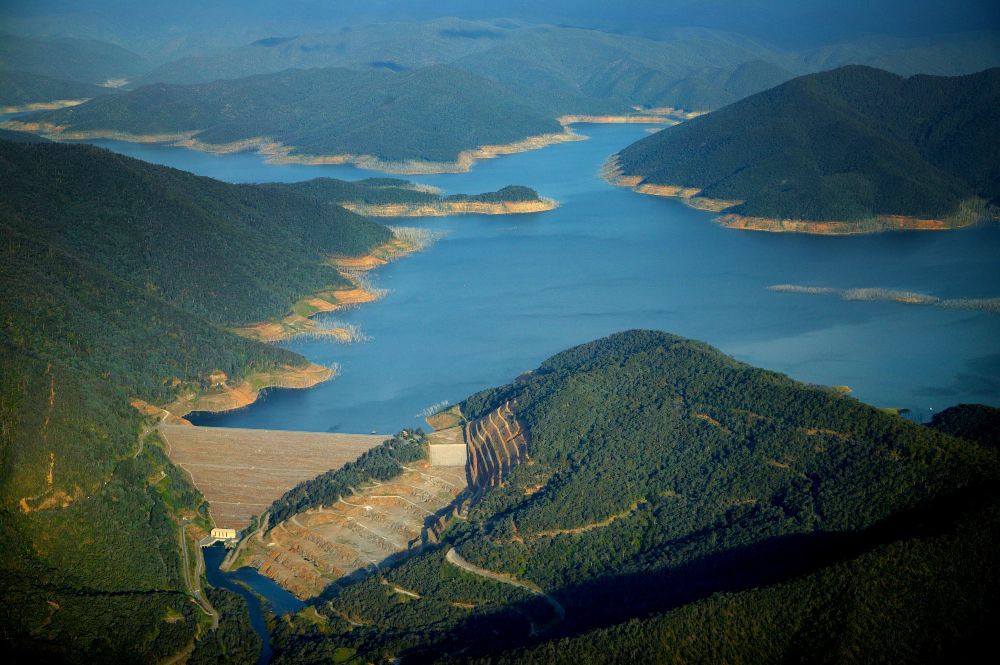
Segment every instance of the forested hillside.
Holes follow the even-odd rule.
[[[247,324],[284,314],[293,301],[319,289],[348,284],[333,268],[322,263],[327,254],[359,255],[392,237],[388,228],[335,206],[325,206],[284,189],[229,184],[128,158],[105,150],[82,145],[6,143],[0,143],[0,171],[6,185],[0,193],[0,208],[9,229],[49,243],[159,299],[218,324]]]
[[[700,190],[696,196],[730,202],[726,211],[743,217],[818,221],[841,220],[862,222],[890,215],[943,220],[955,226],[985,215],[984,205],[997,205],[1000,187],[1000,68],[962,77],[915,76],[907,78],[865,67],[853,66],[796,79],[712,113],[642,139],[616,155],[621,175],[634,178],[639,188],[676,187]]]
[[[562,352],[512,384],[475,395],[460,405],[465,418],[475,419],[507,404],[527,431],[529,462],[514,466],[501,485],[484,490],[442,536],[442,541],[358,584],[331,587],[315,606],[323,621],[300,618],[278,630],[279,663],[310,662],[340,653],[374,661],[390,654],[416,660],[469,660],[512,648],[581,635],[580,641],[560,642],[511,655],[543,662],[556,653],[566,662],[598,660],[614,652],[646,659],[729,659],[745,653],[746,662],[774,662],[796,656],[851,660],[855,634],[871,621],[883,621],[867,652],[905,661],[912,654],[948,654],[959,639],[982,636],[983,627],[995,621],[996,580],[986,573],[996,562],[994,504],[999,465],[994,452],[862,404],[831,389],[810,386],[734,361],[706,345],[662,333],[633,330]],[[943,565],[934,588],[957,590],[954,597],[926,590],[924,556]],[[893,655],[897,625],[918,640]],[[614,625],[666,612],[652,624]],[[744,650],[764,630],[774,637]],[[693,632],[698,639],[674,641],[671,636]],[[855,593],[872,599],[859,606]]]
[[[209,388],[209,375],[221,370],[235,383],[253,372],[308,365],[300,355],[234,335],[220,326],[281,314],[311,289],[338,282],[338,274],[320,265],[325,252],[361,253],[390,235],[386,228],[337,208],[266,188],[230,185],[126,158],[90,146],[2,142],[0,152],[0,394],[0,582],[6,591],[1,617],[6,652],[50,661],[93,662],[150,662],[176,656],[198,638],[196,657],[210,662],[227,650],[254,648],[241,599],[220,595],[224,635],[209,632],[212,619],[190,600],[183,570],[181,524],[207,528],[205,505],[182,471],[168,462],[162,442],[129,402],[136,398],[163,405],[181,392]]]
[[[985,446],[994,447],[1000,446],[1000,409],[986,405],[976,404],[960,404],[949,408],[935,415],[929,426],[942,432],[977,442]]]
[[[264,137],[292,148],[292,156],[343,155],[370,155],[387,161],[416,160],[447,163],[457,159],[460,152],[486,145],[504,145],[537,135],[562,132],[554,111],[539,102],[529,103],[508,87],[468,72],[441,66],[397,73],[386,70],[357,71],[337,68],[297,70],[189,86],[154,84],[124,94],[96,99],[77,107],[31,115],[28,119],[67,127],[67,131],[116,131],[134,134],[168,134],[195,132],[197,141],[214,145]]]

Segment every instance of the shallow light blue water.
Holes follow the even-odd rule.
[[[224,573],[218,569],[228,551],[220,544],[203,549],[205,561],[206,578],[213,587],[226,589],[237,593],[246,599],[252,627],[261,636],[263,643],[258,662],[262,664],[270,661],[273,652],[269,643],[269,634],[261,604],[258,599],[244,584],[258,594],[266,598],[270,611],[278,615],[297,611],[305,605],[270,579],[261,575],[251,568],[242,568],[232,572]]]
[[[526,184],[562,204],[556,211],[517,217],[454,216],[397,222],[448,233],[433,248],[370,273],[377,285],[390,290],[384,300],[350,311],[321,316],[320,321],[356,323],[372,340],[347,346],[316,340],[295,341],[286,345],[318,363],[342,365],[338,379],[308,391],[271,391],[262,401],[240,412],[197,417],[198,424],[324,431],[390,432],[421,423],[420,411],[443,400],[458,401],[475,391],[503,383],[562,349],[609,333],[635,327],[655,328],[707,341],[739,359],[809,382],[850,385],[859,399],[876,405],[911,408],[918,420],[959,401],[1000,405],[1000,315],[885,302],[848,302],[835,295],[806,295],[771,292],[766,286],[785,283],[839,288],[876,287],[917,291],[948,298],[1000,297],[1000,226],[943,233],[899,233],[839,238],[733,231],[714,224],[711,216],[670,200],[640,195],[603,183],[597,172],[607,157],[645,134],[644,127],[583,125],[576,128],[591,139],[479,163],[470,173],[414,178],[452,192],[481,192],[512,184]],[[254,154],[215,156],[175,148],[98,142],[122,153],[233,182],[294,181],[326,175],[352,179],[378,174],[349,167],[273,166]]]

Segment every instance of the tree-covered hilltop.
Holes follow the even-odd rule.
[[[321,204],[287,190],[248,185],[234,185],[151,164],[89,146],[0,142],[0,169],[5,185],[0,194],[0,204],[5,226],[28,237],[40,239],[172,305],[216,323],[233,325],[250,323],[282,315],[299,298],[323,288],[346,285],[346,281],[322,260],[328,255],[359,255],[392,237],[388,228],[338,207]]]
[[[1000,408],[977,404],[960,404],[935,414],[929,426],[937,430],[948,434],[977,442],[985,446],[1000,447]]]
[[[298,298],[341,279],[321,263],[326,253],[361,253],[390,236],[387,228],[345,211],[298,196],[261,187],[231,185],[131,159],[88,146],[0,141],[0,444],[0,582],[6,593],[0,614],[5,652],[54,662],[152,662],[176,656],[193,643],[197,659],[256,650],[239,597],[220,597],[223,633],[210,632],[211,618],[190,600],[180,528],[188,522],[188,574],[193,574],[193,532],[210,526],[204,502],[183,471],[169,463],[163,443],[130,400],[165,404],[181,393],[209,389],[218,370],[237,383],[254,373],[309,365],[299,354],[234,335],[221,326],[285,313]]]
[[[867,220],[883,214],[941,219],[963,214],[982,215],[981,199],[996,205],[1000,192],[1000,68],[962,77],[915,76],[906,78],[868,67],[854,66],[800,77],[712,113],[642,139],[616,155],[622,174],[640,178],[640,185],[668,185],[700,189],[699,197],[742,202],[726,211],[748,217],[812,220]]]
[[[801,384],[782,375],[744,365],[703,344],[659,332],[630,331],[561,352],[512,384],[473,395],[460,406],[469,421],[509,406],[527,431],[527,461],[513,467],[500,486],[485,488],[442,535],[440,541],[362,581],[329,589],[313,606],[323,619],[301,617],[279,626],[275,639],[280,663],[311,662],[341,653],[372,661],[391,655],[416,661],[467,660],[543,643],[539,651],[515,651],[512,657],[542,661],[566,645],[565,663],[633,652],[641,660],[657,657],[656,645],[664,644],[664,653],[699,660],[735,654],[766,630],[774,637],[756,647],[766,663],[800,654],[823,655],[799,630],[856,658],[890,656],[896,634],[920,635],[920,641],[898,653],[942,653],[995,619],[996,582],[988,572],[996,563],[995,512],[975,513],[994,502],[1000,463],[991,450],[880,411],[830,389]],[[932,591],[926,590],[924,557],[947,564]],[[640,637],[648,625],[623,623],[661,614],[647,644]],[[884,613],[890,623],[868,638],[867,627]],[[928,609],[922,613],[898,610],[900,602]],[[659,635],[686,636],[674,644]],[[580,635],[582,641],[548,642]],[[860,603],[858,594],[871,594],[871,602]]]
[[[416,160],[447,162],[456,160],[460,152],[486,145],[504,145],[537,135],[562,132],[562,128],[547,109],[522,101],[514,91],[489,79],[442,65],[398,73],[385,70],[358,71],[336,68],[296,70],[188,86],[154,84],[123,94],[99,98],[71,109],[34,114],[29,119],[64,126],[70,131],[114,130],[134,134],[158,134],[197,131],[196,139],[207,144],[223,144],[262,136],[293,148],[292,155],[370,155],[388,161]]]
[[[420,187],[407,180],[392,178],[372,178],[355,181],[348,181],[331,178],[318,178],[307,181],[262,185],[280,190],[285,189],[327,204],[364,204],[373,205],[396,204],[430,204],[454,202],[484,202],[491,203],[514,202],[537,202],[543,200],[535,190],[525,186],[509,185],[497,191],[477,194],[462,194],[444,195],[433,189]]]

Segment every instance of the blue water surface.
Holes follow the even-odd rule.
[[[486,192],[510,184],[525,184],[560,202],[558,210],[531,215],[492,217],[470,215],[394,221],[446,233],[432,248],[369,273],[376,285],[389,291],[383,300],[349,311],[320,315],[321,323],[352,322],[371,338],[368,342],[344,346],[324,340],[296,340],[285,345],[316,362],[341,366],[339,378],[307,391],[274,390],[253,406],[235,413],[197,416],[197,424],[322,431],[389,432],[421,423],[420,413],[431,404],[458,401],[480,389],[501,384],[569,346],[628,328],[655,328],[706,341],[739,359],[807,382],[851,386],[856,397],[874,405],[910,408],[918,421],[956,402],[1000,403],[1000,314],[885,302],[847,301],[834,294],[808,295],[773,292],[767,286],[785,284],[839,288],[874,287],[922,292],[943,298],[1000,297],[1000,228],[996,225],[951,232],[911,232],[852,237],[826,237],[730,230],[713,223],[713,216],[668,199],[639,195],[603,182],[598,169],[609,156],[647,133],[642,125],[579,125],[576,130],[590,139],[482,162],[466,173],[414,177],[450,192]],[[347,166],[326,167],[268,164],[257,154],[210,155],[177,148],[109,142],[97,142],[122,153],[233,182],[294,181],[329,175],[349,179],[381,175]]]
[[[264,613],[256,594],[265,598],[271,612],[278,615],[298,611],[304,604],[269,578],[262,576],[254,568],[241,568],[232,572],[222,572],[219,568],[228,551],[220,544],[203,549],[205,561],[206,578],[213,587],[226,589],[237,593],[246,599],[252,627],[261,637],[263,642],[258,663],[262,664],[270,661],[273,652],[269,640],[269,634]]]

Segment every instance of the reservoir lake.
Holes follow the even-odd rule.
[[[555,211],[520,216],[460,216],[383,220],[392,225],[423,227],[443,235],[431,248],[367,273],[374,285],[387,291],[383,299],[356,309],[320,315],[318,322],[355,324],[369,340],[347,346],[320,339],[297,339],[283,345],[316,362],[341,367],[338,378],[309,390],[272,390],[250,408],[223,414],[193,414],[195,424],[297,430],[388,433],[420,424],[430,405],[459,401],[478,390],[505,383],[566,347],[629,328],[654,328],[705,341],[738,359],[810,383],[850,386],[853,396],[875,406],[908,408],[912,419],[925,423],[935,411],[964,401],[1000,405],[1000,313],[885,301],[845,300],[837,293],[786,293],[767,289],[778,284],[838,289],[875,288],[917,292],[947,299],[1000,297],[1000,224],[957,231],[888,233],[866,236],[830,237],[729,230],[714,223],[712,213],[693,210],[674,200],[637,194],[602,181],[598,172],[608,157],[648,133],[644,125],[576,125],[588,139],[481,162],[468,173],[404,177],[454,193],[480,193],[512,184],[527,185],[560,203]],[[386,175],[346,166],[270,165],[258,154],[211,155],[174,147],[93,141],[116,152],[231,182],[299,181],[324,176],[351,179]]]

